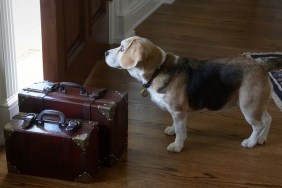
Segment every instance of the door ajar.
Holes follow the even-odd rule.
[[[55,82],[62,81],[69,81],[82,84],[84,82],[97,61],[103,57],[105,51],[108,47],[109,25],[108,0],[40,0],[41,13],[42,35],[43,65],[44,79]]]

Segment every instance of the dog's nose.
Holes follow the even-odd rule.
[[[109,54],[109,52],[107,50],[105,53],[105,56],[108,56]]]

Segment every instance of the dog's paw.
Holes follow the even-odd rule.
[[[175,130],[172,126],[168,126],[165,130],[164,133],[167,135],[171,136],[175,135]]]
[[[241,144],[243,147],[247,148],[251,148],[255,147],[255,146],[257,143],[257,141],[253,139],[252,139],[248,138],[250,139],[245,139]]]
[[[183,147],[183,145],[176,144],[174,141],[173,143],[169,144],[171,145],[168,145],[167,149],[168,151],[177,153],[181,151]]]

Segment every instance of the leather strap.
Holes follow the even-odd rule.
[[[157,77],[161,70],[161,69],[166,62],[167,60],[168,54],[167,54],[164,62],[160,65],[159,66],[154,72],[153,74],[147,83],[143,84],[143,88],[147,88],[145,89],[149,88],[152,83],[153,79]]]

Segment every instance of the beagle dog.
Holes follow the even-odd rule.
[[[252,127],[252,132],[249,138],[242,141],[241,146],[248,148],[252,148],[258,144],[265,144],[272,119],[266,109],[272,93],[272,85],[268,76],[268,71],[270,71],[282,68],[282,53],[277,52],[269,53],[245,53],[233,58],[223,58],[207,60],[200,60],[192,58],[181,57],[171,53],[167,53],[159,47],[155,45],[147,39],[136,36],[125,39],[122,41],[120,46],[105,52],[105,59],[107,64],[114,68],[125,69],[143,85],[142,96],[150,95],[153,102],[163,109],[167,110],[171,115],[173,120],[173,124],[165,129],[165,134],[170,135],[176,135],[175,141],[167,146],[167,150],[173,152],[179,152],[183,149],[184,142],[187,136],[186,128],[187,124],[187,112],[192,111],[205,109],[212,110],[217,110],[238,104],[246,120]]]

